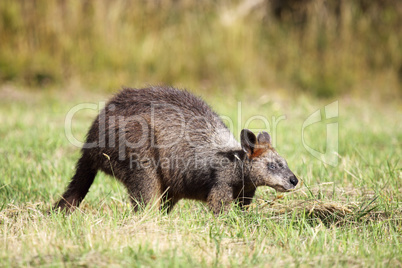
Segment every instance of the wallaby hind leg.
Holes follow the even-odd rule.
[[[142,209],[149,205],[159,207],[161,203],[162,195],[162,188],[157,174],[155,170],[148,168],[149,169],[137,170],[130,175],[128,180],[124,181],[125,186],[128,190],[129,197],[135,211]]]
[[[66,210],[68,212],[74,211],[85,197],[88,192],[91,185],[92,184],[97,173],[97,169],[93,167],[93,163],[90,159],[89,155],[84,152],[77,164],[76,172],[61,199],[54,205],[54,209]]]

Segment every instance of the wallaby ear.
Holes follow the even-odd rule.
[[[252,155],[253,155],[255,147],[256,147],[257,139],[254,133],[247,129],[243,129],[241,132],[240,136],[241,140],[241,145],[243,149],[247,154],[250,159]]]
[[[271,147],[271,138],[269,134],[267,132],[263,131],[264,132],[260,132],[257,137],[258,143],[258,145],[266,146],[267,147]]]

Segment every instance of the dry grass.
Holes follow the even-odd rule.
[[[0,91],[0,153],[0,186],[0,266],[11,267],[29,266],[74,267],[130,266],[171,267],[218,267],[315,266],[319,267],[348,266],[360,267],[375,266],[401,267],[402,221],[401,201],[402,185],[400,162],[401,148],[400,143],[401,129],[399,108],[389,103],[385,106],[355,99],[339,98],[339,165],[335,167],[325,165],[308,154],[300,142],[300,130],[303,120],[320,107],[327,105],[322,100],[301,97],[286,101],[269,97],[246,97],[242,99],[244,118],[261,113],[266,116],[286,114],[289,119],[282,121],[277,131],[277,149],[287,160],[291,168],[303,181],[303,185],[297,190],[277,199],[272,188],[259,189],[254,203],[245,213],[234,207],[227,214],[217,218],[200,202],[181,201],[169,216],[147,208],[139,213],[133,213],[124,188],[116,180],[99,173],[81,208],[69,216],[45,213],[62,192],[73,172],[79,149],[69,144],[64,135],[64,118],[67,111],[81,100],[95,102],[106,97],[87,93],[72,95],[51,90],[47,95],[27,94],[14,88]],[[213,105],[222,114],[235,118],[236,97],[225,96],[224,100],[210,97]],[[86,111],[75,116],[77,137],[83,137],[90,124],[92,111]],[[325,141],[325,126],[305,133],[311,137],[310,145],[319,148]]]
[[[213,92],[217,89],[227,92],[247,91],[254,92],[283,89],[290,93],[302,90],[321,97],[331,97],[340,94],[355,94],[366,97],[367,92],[386,99],[400,97],[402,58],[401,49],[401,30],[402,6],[399,1],[337,1],[333,3],[315,0],[283,10],[283,17],[278,20],[273,9],[274,1],[155,1],[136,0],[59,2],[2,0],[0,4],[0,82],[9,82],[37,87],[66,85],[113,91],[123,85],[136,86],[161,83],[193,88],[203,91]]]
[[[137,265],[168,266],[192,265],[199,266],[236,266],[242,264],[258,264],[265,266],[263,260],[270,261],[272,265],[295,265],[295,256],[291,257],[294,245],[301,250],[309,250],[313,247],[320,247],[321,235],[329,239],[336,234],[338,238],[332,242],[327,242],[325,246],[330,247],[342,242],[341,233],[372,235],[366,228],[379,225],[397,233],[402,233],[402,210],[384,211],[367,202],[328,200],[325,194],[330,189],[323,189],[323,184],[311,188],[309,192],[315,196],[322,195],[323,200],[310,199],[304,187],[283,197],[268,201],[260,199],[265,195],[262,191],[257,201],[244,212],[233,209],[228,215],[215,218],[205,207],[194,202],[181,202],[171,215],[161,215],[151,208],[139,213],[132,213],[127,203],[104,203],[100,209],[87,204],[70,216],[52,214],[48,215],[45,211],[48,205],[41,203],[28,203],[20,206],[8,205],[0,213],[1,238],[4,242],[3,249],[8,255],[0,254],[4,262],[16,266],[40,266],[44,265],[59,266],[87,266],[92,267]],[[325,260],[319,256],[303,257],[297,260],[305,265],[334,264],[346,264],[354,266],[364,266],[370,263],[365,259],[352,258],[350,254],[343,256],[336,254]],[[358,189],[336,189],[336,194],[340,197],[353,193],[357,197]],[[389,259],[389,264],[401,266],[401,258]],[[295,236],[295,232],[301,232],[300,241],[289,242]],[[277,233],[283,224],[287,225],[284,235]],[[368,195],[367,199],[372,199],[372,195]]]
[[[266,212],[271,215],[270,219],[279,219],[290,214],[300,218],[307,218],[313,220],[317,220],[327,226],[333,225],[338,226],[349,224],[373,221],[393,221],[400,224],[402,223],[402,207],[391,211],[383,210],[379,209],[375,202],[378,197],[373,191],[368,193],[362,193],[360,189],[348,188],[344,189],[340,188],[333,188],[333,183],[327,182],[311,188],[302,187],[286,195],[294,197],[283,202],[280,202],[284,195],[280,195],[271,201],[261,200],[263,199],[256,200],[256,204],[249,205],[253,208],[259,207],[258,210]]]

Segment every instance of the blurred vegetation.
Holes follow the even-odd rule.
[[[205,1],[175,0],[91,1],[1,0],[0,5],[0,83],[12,83],[39,88],[50,86],[80,85],[87,88],[114,90],[122,85],[135,86],[163,83],[203,90],[265,90],[282,88],[293,93],[303,90],[319,97],[327,97],[348,93],[363,95],[379,92],[389,98],[402,97],[402,2],[398,0],[353,0],[345,1],[305,0],[281,0]]]

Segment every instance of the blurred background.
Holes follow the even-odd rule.
[[[72,1],[20,0],[1,0],[0,5],[0,84],[31,88],[38,91],[47,88],[66,90],[86,90],[115,91],[122,86],[142,87],[148,84],[168,84],[206,94],[219,90],[226,93],[239,92],[256,95],[261,92],[280,91],[290,95],[303,93],[322,98],[328,98],[344,95],[359,97],[373,96],[385,100],[400,99],[402,95],[402,0],[255,0],[221,1],[159,0]]]

